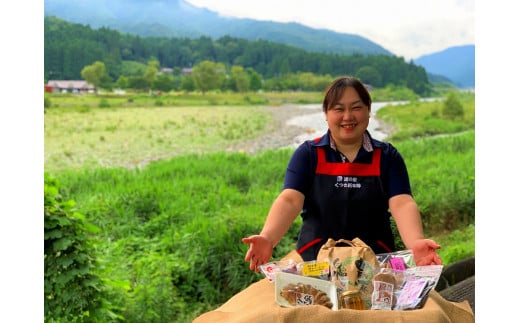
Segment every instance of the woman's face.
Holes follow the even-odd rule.
[[[359,142],[368,126],[370,114],[368,106],[364,104],[357,92],[353,87],[346,87],[341,97],[337,103],[329,108],[326,113],[326,120],[334,141],[338,144],[351,144]]]

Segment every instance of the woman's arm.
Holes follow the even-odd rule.
[[[401,194],[392,197],[389,201],[389,205],[390,211],[395,220],[401,238],[406,248],[412,250],[415,262],[417,266],[426,265],[439,265],[443,263],[436,252],[441,246],[431,239],[424,239],[422,223],[419,209],[415,201],[411,195],[407,194]]]
[[[271,207],[261,232],[257,235],[253,235],[242,239],[243,242],[250,245],[245,257],[245,262],[249,261],[251,270],[258,271],[258,266],[262,265],[270,260],[272,256],[272,250],[281,240],[303,208],[304,195],[297,190],[289,189],[284,189],[275,200]]]
[[[304,199],[304,195],[299,191],[291,189],[284,189],[273,203],[267,217],[263,228],[259,235],[265,236],[272,244],[273,248],[278,244],[290,227],[293,222],[300,213],[303,207]]]
[[[400,194],[390,198],[389,203],[390,211],[396,222],[402,241],[407,249],[412,249],[413,245],[416,240],[424,238],[423,231],[422,222],[419,209],[415,201],[411,195],[407,194]]]

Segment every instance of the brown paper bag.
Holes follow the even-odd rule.
[[[360,239],[358,237],[351,240],[340,239],[336,241],[329,238],[327,242],[321,247],[318,253],[317,261],[328,261],[330,267],[331,279],[336,285],[336,287],[342,290],[358,290],[363,294],[371,294],[370,286],[372,277],[379,271],[379,263],[373,250]]]

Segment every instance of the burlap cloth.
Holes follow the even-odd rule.
[[[447,301],[436,291],[432,290],[423,308],[409,311],[357,310],[343,309],[334,311],[320,305],[303,306],[290,308],[282,307],[275,302],[274,289],[274,284],[266,278],[251,285],[231,298],[219,308],[205,313],[196,318],[193,323],[212,322],[245,322],[249,323],[258,322],[342,322],[353,323],[357,322],[384,323],[407,322],[436,323],[449,322],[458,323],[475,322],[474,314],[468,300],[459,303]],[[302,261],[299,255],[295,252],[291,252],[283,259],[292,259],[296,261]]]

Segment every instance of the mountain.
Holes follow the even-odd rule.
[[[227,17],[221,16],[217,13],[203,8],[198,8],[183,0],[44,0],[44,16],[55,16],[70,22],[88,25],[94,28],[107,27],[112,29],[145,37],[174,37],[197,38],[205,35],[215,39],[226,35],[249,40],[262,39],[294,46],[312,52],[321,52],[348,55],[356,54],[379,55],[395,55],[383,47],[361,36],[336,32],[324,29],[315,29],[296,23],[284,23]],[[439,52],[422,56],[414,60],[415,64],[424,67],[432,81],[446,81],[446,77],[459,88],[474,88],[475,68],[474,44],[449,48]]]
[[[197,38],[201,36],[209,36],[215,39],[226,35],[251,40],[262,39],[294,46],[313,52],[319,52],[345,54],[371,54],[394,55],[379,45],[367,39],[357,35],[340,33],[324,29],[315,29],[296,23],[284,23],[227,17],[221,16],[217,13],[206,9],[196,7],[183,0],[73,0],[44,0],[44,16],[55,16],[71,22],[89,25],[94,28],[105,27],[146,37],[150,36],[167,37],[180,37]]]
[[[446,77],[454,83],[459,88],[475,88],[475,45],[465,45],[463,46],[459,46],[451,47],[439,52],[422,56],[414,60],[414,64],[424,67],[427,72],[431,74],[441,75]]]

